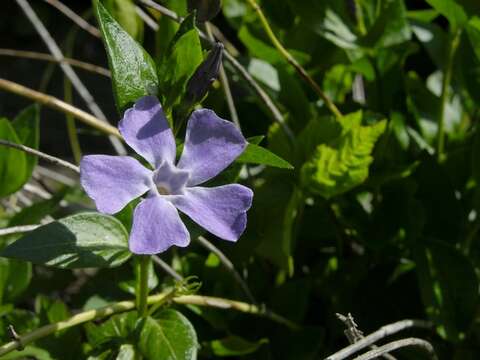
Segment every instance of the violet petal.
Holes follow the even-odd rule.
[[[118,127],[120,132],[127,143],[131,147],[154,167],[158,167],[164,160],[174,163],[175,159],[176,146],[174,137],[159,101],[153,96],[146,96],[138,99],[134,106],[126,111],[123,118],[120,122]]]
[[[244,150],[247,144],[245,139],[239,130],[234,124],[219,117],[212,111],[207,109],[193,111],[187,126],[185,143],[182,155],[177,166],[190,172],[190,178],[187,184],[189,186],[194,186],[202,183],[214,177],[234,161]]]
[[[151,187],[153,174],[135,159],[127,156],[90,155],[83,157],[80,163],[80,180],[82,185],[89,197],[93,199],[98,210],[103,213],[113,214],[119,211],[127,204],[147,191]]]
[[[133,224],[130,235],[129,244],[130,251],[136,254],[146,254],[150,255],[163,252],[173,245],[184,247],[188,245],[190,241],[190,236],[185,226],[181,220],[177,210],[171,203],[159,196],[154,195],[146,198],[137,206],[134,212]]]
[[[253,192],[247,187],[237,184],[231,184],[212,188],[200,187],[186,188],[184,196],[172,196],[171,201],[179,210],[187,215],[194,221],[213,234],[225,240],[234,241],[238,239],[245,229],[247,220],[246,211],[250,208],[253,196]]]

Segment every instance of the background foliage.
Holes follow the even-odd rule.
[[[335,313],[351,313],[365,334],[383,325],[406,318],[432,320],[433,330],[410,330],[409,334],[431,341],[440,359],[477,359],[480,353],[479,285],[480,253],[480,191],[480,141],[478,104],[480,100],[480,5],[474,0],[438,0],[416,1],[392,0],[263,0],[259,2],[277,38],[344,114],[340,119],[331,114],[326,105],[272,44],[253,8],[244,0],[223,0],[220,12],[212,21],[224,35],[223,44],[272,98],[292,132],[290,136],[229,62],[225,66],[243,133],[251,141],[248,150],[215,182],[229,182],[236,177],[255,191],[254,204],[248,215],[247,231],[237,244],[224,243],[204,233],[230,260],[248,285],[248,292],[227,271],[218,256],[195,241],[186,249],[173,248],[160,256],[183,277],[198,276],[202,294],[261,304],[301,326],[295,330],[261,317],[198,306],[170,304],[158,310],[140,326],[133,311],[57,333],[4,358],[9,359],[31,356],[40,359],[133,359],[140,354],[149,359],[184,359],[229,357],[247,359],[321,359],[348,344]],[[10,341],[6,326],[12,323],[20,334],[68,317],[77,310],[97,308],[111,302],[132,298],[134,270],[126,247],[133,206],[129,205],[115,219],[85,212],[95,210],[73,174],[52,166],[20,151],[0,147],[1,224],[6,228],[60,219],[31,233],[0,236],[0,248],[5,248],[0,259],[0,342]],[[173,125],[179,127],[194,104],[186,100],[188,80],[205,58],[210,45],[199,38],[192,15],[179,25],[149,7],[140,6],[159,28],[154,32],[138,15],[132,0],[111,0],[99,2],[64,2],[100,29],[105,42],[82,31],[45,2],[30,2],[67,56],[111,68],[112,79],[77,70],[114,126],[123,110],[140,96],[157,93]],[[4,91],[0,95],[0,138],[35,148],[75,162],[70,118]],[[58,97],[83,109],[85,105],[55,64],[0,56],[0,76]],[[5,2],[0,17],[1,47],[47,52],[32,27],[13,0]],[[106,135],[78,122],[75,128],[83,153],[114,153]],[[201,105],[215,110],[223,118],[231,119],[221,84],[215,82]],[[175,281],[157,266],[149,282],[152,293],[165,289]],[[160,3],[184,17],[189,14],[186,0],[165,0]],[[422,352],[402,349],[398,359],[421,359]],[[77,234],[75,248],[71,250],[71,233]]]

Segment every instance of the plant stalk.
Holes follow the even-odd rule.
[[[85,311],[77,314],[65,320],[59,322],[46,325],[0,346],[0,357],[17,349],[20,349],[30,343],[59,331],[67,329],[91,321],[135,309],[136,305],[135,301],[122,301],[98,309]],[[264,317],[295,330],[299,329],[299,326],[277,314],[251,304],[228,299],[197,295],[185,295],[181,296],[173,297],[173,301],[178,304],[204,306],[214,307],[225,310],[235,310],[241,312]],[[168,290],[159,294],[149,296],[146,301],[147,305],[153,305],[162,304],[172,298],[172,291]]]
[[[138,260],[137,281],[137,308],[139,317],[143,318],[147,316],[148,304],[148,296],[149,290],[148,286],[149,270],[151,259],[151,257],[146,255],[141,255]]]
[[[112,135],[121,139],[121,135],[117,129],[111,125],[106,123],[92,115],[86,112],[60,100],[52,96],[36,91],[14,82],[1,78],[0,79],[0,90],[4,90],[32,100],[46,106],[64,113],[69,113],[75,118],[100,131],[107,134]]]
[[[448,50],[447,57],[443,73],[442,86],[441,93],[440,114],[438,122],[437,145],[437,160],[440,161],[443,156],[445,144],[445,117],[446,109],[448,101],[448,90],[451,80],[453,67],[454,57],[460,41],[461,30],[457,29],[451,35],[451,39],[448,46]]]

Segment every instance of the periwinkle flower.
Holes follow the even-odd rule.
[[[103,213],[114,214],[118,212],[132,200],[146,193],[146,197],[135,208],[129,242],[129,247],[132,252],[138,254],[156,254],[166,250],[173,245],[184,247],[190,243],[190,236],[178,213],[177,209],[186,215],[209,232],[225,240],[236,241],[246,228],[246,211],[251,207],[253,192],[248,188],[237,183],[214,187],[203,187],[199,185],[216,176],[236,159],[245,149],[247,142],[235,125],[218,117],[213,111],[205,109],[194,111],[188,121],[183,152],[178,162],[175,163],[176,148],[174,136],[158,100],[152,96],[147,96],[138,100],[133,107],[127,110],[119,125],[120,132],[127,143],[153,167],[153,171],[145,167],[137,160],[128,156],[91,155],[83,157],[80,166],[80,177],[82,186],[95,203],[98,210]]]

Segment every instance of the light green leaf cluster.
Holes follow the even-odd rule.
[[[326,143],[319,144],[316,148],[313,155],[310,160],[305,163],[301,171],[302,182],[307,189],[313,193],[321,195],[326,198],[330,198],[343,193],[361,184],[367,179],[369,172],[369,166],[373,160],[372,154],[375,144],[386,128],[386,121],[384,120],[373,125],[365,126],[361,125],[362,115],[361,111],[349,115],[340,120],[343,129],[340,136]]]

